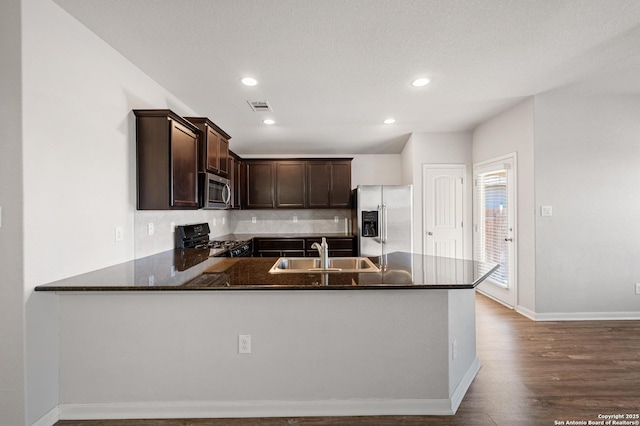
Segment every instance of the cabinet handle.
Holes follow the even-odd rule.
[[[224,192],[223,194],[224,202],[225,204],[229,204],[231,196],[231,192],[230,185],[226,184],[225,184],[224,188],[226,191],[226,197],[224,196]]]

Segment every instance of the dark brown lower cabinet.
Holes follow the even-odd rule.
[[[304,239],[296,238],[254,238],[254,255],[257,257],[305,257],[305,243]]]
[[[254,256],[259,257],[318,257],[318,251],[312,248],[313,242],[321,243],[321,237],[305,238],[254,238]],[[349,237],[327,237],[327,243],[329,246],[329,257],[350,257],[356,255],[356,245],[355,238]]]
[[[330,237],[326,239],[329,249],[329,257],[351,257],[356,255],[355,242],[355,238],[340,238]],[[312,248],[313,243],[317,242],[319,245],[321,242],[321,238],[305,238],[305,246],[307,257],[318,257],[318,251]]]

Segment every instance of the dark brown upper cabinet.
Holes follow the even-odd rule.
[[[137,209],[143,210],[198,209],[197,181],[198,165],[198,130],[193,124],[179,116],[170,110],[133,110],[136,118],[137,180]]]
[[[330,189],[330,199],[328,207],[335,208],[351,208],[352,204],[351,197],[351,160],[345,161],[330,161],[330,176],[331,180]]]
[[[242,161],[240,157],[233,152],[229,150],[229,176],[231,188],[231,201],[230,201],[232,209],[241,209],[241,179]]]
[[[274,192],[275,184],[275,162],[270,160],[244,160],[244,199],[241,206],[248,209],[269,208],[275,208],[275,196]]]
[[[194,124],[200,131],[200,156],[199,171],[211,173],[224,176],[228,176],[230,159],[229,154],[229,140],[231,137],[214,123],[205,117],[186,117],[184,118]]]
[[[351,159],[252,159],[244,160],[244,179],[243,190],[245,195],[242,207],[247,209],[270,208],[351,208]]]
[[[275,161],[276,168],[275,189],[275,202],[276,208],[306,208],[306,167],[307,165],[305,161]]]
[[[348,160],[309,160],[307,166],[307,180],[308,184],[307,197],[307,208],[351,208],[351,159]]]

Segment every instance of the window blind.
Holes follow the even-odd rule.
[[[478,212],[475,246],[476,258],[481,261],[501,265],[497,272],[492,274],[491,279],[501,285],[508,287],[508,249],[506,240],[508,233],[507,176],[507,170],[500,170],[477,175],[475,180],[476,192],[476,212]],[[480,266],[480,274],[486,273],[488,268]]]

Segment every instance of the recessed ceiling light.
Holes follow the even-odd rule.
[[[419,78],[414,80],[413,80],[411,84],[415,87],[421,87],[425,86],[430,83],[430,80],[427,78]]]
[[[245,85],[248,86],[254,86],[258,83],[256,79],[251,77],[244,77],[239,80]]]
[[[262,121],[264,122],[262,123],[269,125],[275,124],[275,120],[271,119],[266,119]]]
[[[384,120],[384,124],[392,124],[396,122],[397,121],[393,118],[389,118]]]

